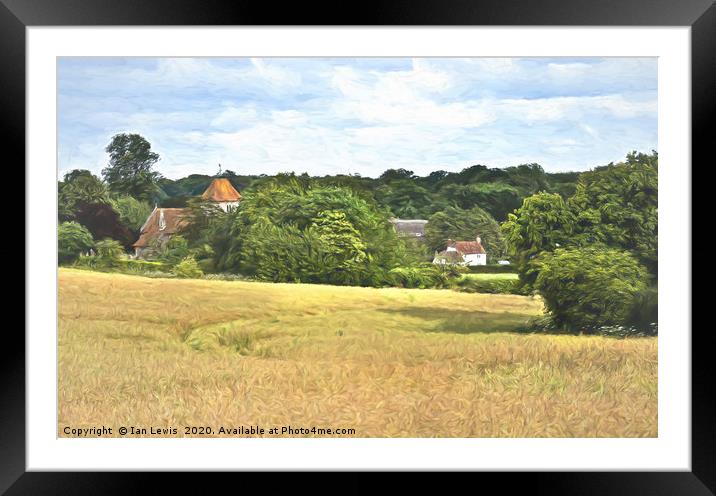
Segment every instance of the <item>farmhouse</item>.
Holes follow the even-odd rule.
[[[146,258],[152,255],[157,247],[163,246],[172,236],[180,232],[189,222],[189,208],[158,208],[156,206],[140,230],[140,236],[133,246],[135,250],[135,258]],[[241,195],[226,178],[215,178],[200,197],[206,202],[217,206],[227,213],[240,203]]]
[[[416,239],[420,241],[424,241],[425,231],[425,226],[428,222],[427,220],[415,219],[411,220],[403,219],[393,218],[389,220],[393,224],[396,231],[399,236],[403,237]]]
[[[445,250],[435,254],[433,261],[434,264],[455,264],[471,266],[482,265],[486,265],[486,252],[481,243],[481,238],[478,236],[475,241],[454,241],[449,239]]]

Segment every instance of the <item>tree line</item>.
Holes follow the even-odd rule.
[[[638,323],[641,329],[655,323],[657,262],[657,153],[629,153],[623,162],[599,167],[584,173],[546,173],[537,163],[499,169],[477,164],[457,172],[436,171],[424,177],[404,169],[388,169],[378,178],[344,175],[313,177],[306,174],[239,175],[229,170],[222,172],[244,196],[238,209],[228,212],[208,208],[197,199],[215,176],[194,174],[175,181],[161,176],[153,169],[159,158],[147,140],[137,134],[119,134],[107,145],[108,161],[99,178],[86,170],[69,171],[58,185],[61,263],[71,263],[90,248],[111,254],[131,246],[154,205],[186,208],[192,219],[185,231],[159,250],[159,259],[192,272],[235,273],[269,281],[325,283],[369,286],[444,287],[457,276],[455,268],[430,265],[433,251],[444,248],[446,239],[472,239],[479,234],[492,261],[509,256],[520,276],[520,294],[535,292],[543,296],[550,315],[545,327],[590,329],[596,326]],[[425,244],[399,238],[389,222],[391,217],[428,219]]]

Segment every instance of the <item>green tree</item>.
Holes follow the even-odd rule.
[[[159,159],[159,155],[151,151],[151,145],[146,139],[137,134],[116,134],[105,150],[109,155],[109,165],[102,170],[103,177],[112,192],[129,195],[141,201],[150,201],[158,192],[157,183],[160,175],[152,168]]]
[[[429,214],[431,207],[434,202],[429,191],[425,188],[418,185],[413,181],[401,180],[394,180],[387,184],[381,186],[376,192],[377,199],[382,205],[386,205],[396,217],[410,219],[421,218]]]
[[[330,256],[330,263],[324,267],[324,275],[326,279],[332,279],[343,282],[348,283],[354,279],[353,274],[362,270],[369,260],[366,250],[367,246],[362,240],[359,232],[348,220],[343,212],[337,211],[325,211],[318,214],[311,226],[323,244],[322,249]]]
[[[463,209],[469,209],[477,206],[488,212],[497,220],[505,220],[508,213],[512,212],[521,205],[522,199],[518,190],[516,187],[502,183],[480,183],[467,185],[455,184],[448,185],[440,190],[440,194],[453,204]]]
[[[118,213],[120,221],[129,229],[137,234],[141,227],[146,221],[153,209],[149,203],[138,200],[131,196],[123,195],[110,200],[112,207]]]
[[[521,207],[514,213],[508,215],[507,221],[502,224],[501,228],[507,247],[507,253],[519,271],[522,282],[528,285],[534,282],[536,276],[535,267],[531,262],[535,257],[543,252],[551,251],[570,242],[574,228],[574,216],[561,196],[555,193],[539,193],[526,198]]]
[[[388,169],[380,176],[380,180],[384,182],[388,182],[396,180],[400,180],[413,179],[415,178],[414,172],[412,171],[401,168],[397,169]]]
[[[403,262],[405,247],[388,221],[388,214],[377,207],[374,202],[346,188],[322,185],[318,182],[301,178],[285,177],[256,184],[245,195],[238,209],[217,219],[208,230],[207,237],[215,255],[216,270],[242,273],[270,280],[300,280],[306,282],[331,282],[342,284],[374,285],[390,270]]]
[[[503,170],[508,176],[507,182],[521,190],[525,195],[529,195],[549,190],[549,180],[543,168],[539,164],[533,163],[531,164],[524,164],[514,167],[508,167]]]
[[[431,215],[425,228],[425,233],[430,251],[444,250],[448,239],[459,240],[473,240],[479,236],[490,260],[498,259],[504,255],[505,247],[502,233],[499,225],[489,213],[479,207],[474,207],[468,210],[464,210],[456,207],[449,207],[444,210]]]
[[[61,221],[75,219],[79,204],[108,204],[110,200],[106,185],[88,170],[75,169],[65,174],[63,180],[58,185],[58,214]]]
[[[277,225],[266,218],[259,218],[245,234],[240,256],[242,270],[261,279],[277,282],[329,282],[322,279],[324,268],[328,263],[329,254],[324,251],[325,247],[315,230],[308,228],[303,230],[293,225]]]
[[[592,330],[598,326],[626,324],[629,319],[637,297],[647,289],[648,272],[630,252],[609,248],[588,247],[567,249],[561,248],[541,254],[535,262],[538,268],[538,274],[534,286],[543,298],[547,309],[558,326],[575,331]]]
[[[58,263],[65,264],[73,262],[83,253],[94,247],[94,241],[91,234],[85,227],[78,223],[74,222],[63,222],[58,227]]]
[[[658,157],[656,151],[649,155],[631,152],[624,163],[612,164],[581,174],[575,194],[568,200],[568,205],[575,218],[575,243],[585,246],[590,244],[599,243],[633,252],[653,275],[657,272],[658,225],[658,172],[657,165]]]

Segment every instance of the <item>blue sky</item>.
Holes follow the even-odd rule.
[[[271,174],[282,171],[307,172],[313,175],[349,173],[375,177],[388,168],[407,168],[422,176],[438,169],[457,171],[474,164],[502,167],[537,162],[548,171],[583,170],[622,159],[630,149],[647,152],[657,148],[657,58],[123,58],[60,58],[58,62],[59,134],[58,159],[60,174],[79,167],[98,173],[108,162],[104,148],[115,133],[136,132],[147,138],[161,158],[156,167],[165,176],[174,179],[194,173],[216,174],[219,164],[239,174]]]

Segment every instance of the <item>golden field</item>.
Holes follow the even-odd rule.
[[[266,428],[282,426],[355,429],[354,437],[655,437],[657,433],[657,338],[619,339],[591,336],[540,335],[511,332],[542,311],[540,300],[522,296],[469,294],[443,290],[380,289],[313,285],[162,279],[59,269],[59,435],[65,437],[62,429],[100,426],[175,427],[181,437],[186,426],[228,427],[258,425]]]

